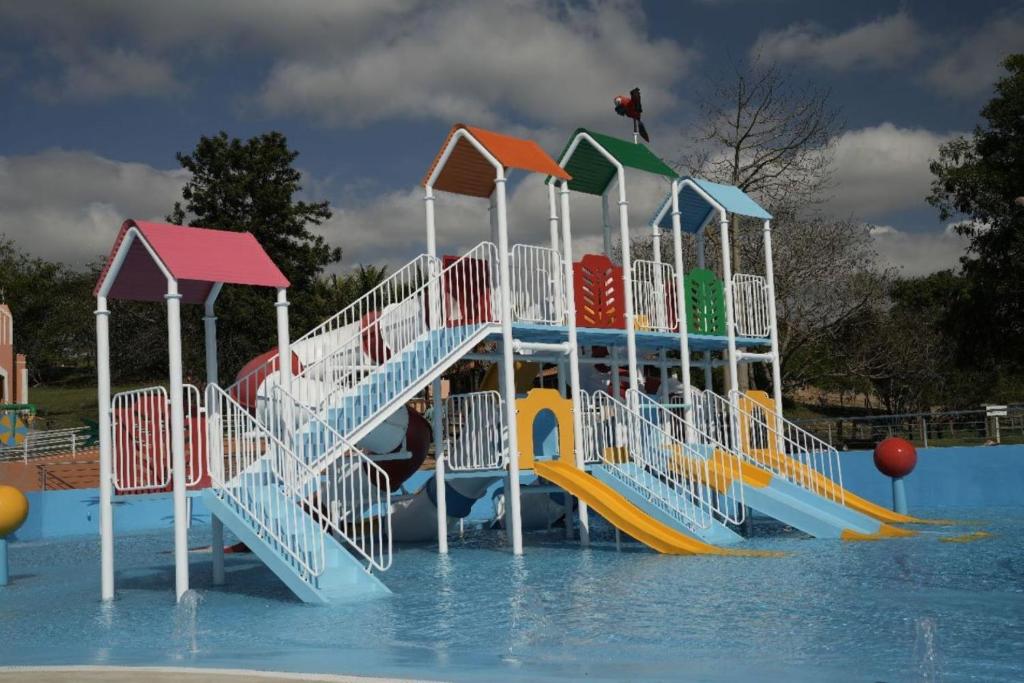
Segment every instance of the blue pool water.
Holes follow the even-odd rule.
[[[297,603],[267,570],[249,556],[228,556],[229,586],[213,590],[209,580],[209,555],[192,554],[193,591],[183,605],[173,604],[170,533],[120,537],[117,544],[118,600],[110,606],[100,604],[97,539],[15,543],[10,549],[14,585],[0,591],[0,665],[101,664],[231,667],[447,679],[504,680],[895,681],[1021,681],[1024,672],[1024,508],[955,510],[956,517],[981,521],[955,528],[928,528],[917,538],[868,543],[822,541],[769,532],[749,545],[786,551],[783,558],[709,558],[660,556],[632,547],[618,554],[609,536],[588,551],[567,543],[559,533],[527,535],[526,556],[513,559],[499,534],[481,532],[454,543],[448,559],[428,547],[400,549],[385,580],[396,594],[378,601],[314,608]],[[990,538],[962,544],[938,542],[938,535],[980,530],[994,533]],[[209,543],[204,529],[195,530],[194,545]],[[928,510],[935,517],[951,511]]]

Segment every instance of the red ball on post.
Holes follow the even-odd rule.
[[[899,437],[889,437],[878,443],[874,450],[874,462],[878,470],[889,477],[896,478],[904,477],[911,473],[916,465],[917,459],[916,449],[912,443]]]

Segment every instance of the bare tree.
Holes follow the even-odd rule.
[[[832,106],[830,89],[795,81],[792,75],[773,64],[764,64],[756,57],[748,64],[737,64],[731,77],[714,79],[699,95],[700,120],[692,137],[693,149],[683,157],[679,165],[689,173],[739,187],[776,211],[806,206],[821,200],[831,178],[834,141],[842,129],[839,110]]]

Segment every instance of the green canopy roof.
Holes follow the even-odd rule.
[[[573,177],[568,183],[571,190],[595,195],[602,195],[616,174],[616,167],[589,140],[582,140],[569,159],[565,159],[565,155],[572,143],[580,133],[586,133],[602,148],[623,166],[674,179],[678,176],[667,164],[651,152],[648,146],[580,128],[573,133],[558,159],[563,168]]]

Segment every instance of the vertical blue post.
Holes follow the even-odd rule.
[[[9,581],[9,571],[8,563],[7,540],[4,538],[0,538],[0,586],[6,586]]]
[[[897,513],[907,515],[907,504],[903,477],[892,477],[893,510]]]

